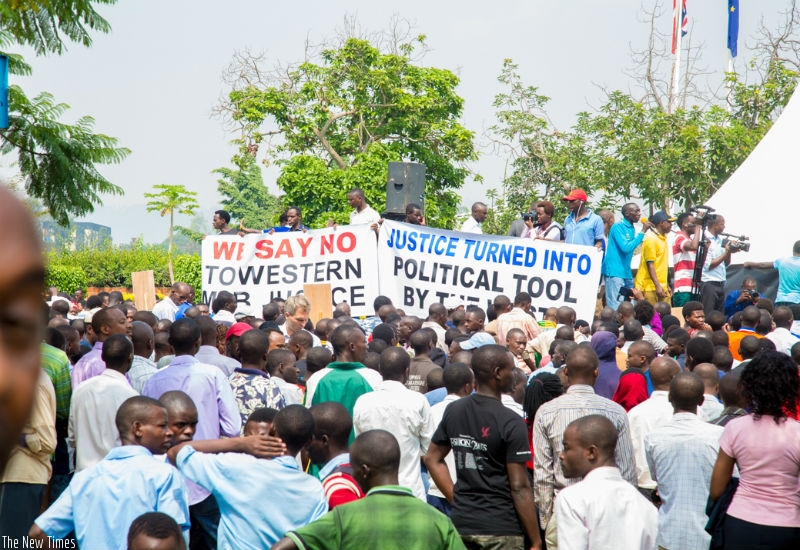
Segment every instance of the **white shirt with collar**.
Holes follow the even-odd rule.
[[[700,408],[703,412],[706,421],[712,421],[717,419],[722,413],[724,406],[717,398],[717,397],[711,394],[704,393],[704,400]]]
[[[555,500],[555,511],[559,550],[576,550],[603,549],[626,550],[655,550],[658,527],[658,513],[656,508],[629,483],[621,477],[619,469],[615,467],[599,467],[591,471],[579,482],[560,491]]]
[[[277,376],[271,376],[271,378],[277,385],[284,398],[286,405],[299,404],[303,404],[303,393],[301,389],[295,385],[287,382]]]
[[[781,352],[788,355],[791,355],[791,347],[800,340],[798,337],[791,333],[788,329],[781,327],[776,327],[773,331],[765,336],[775,344],[777,351]]]
[[[430,407],[434,426],[438,427],[442,420],[445,410],[449,404],[461,398],[455,394],[449,394],[440,402]],[[451,452],[445,457],[444,461],[448,468],[452,482],[455,484],[457,479],[455,463],[455,453]],[[434,482],[429,484],[428,494],[434,496],[444,499],[444,494],[438,488]]]
[[[160,301],[153,307],[152,312],[159,320],[167,319],[174,322],[179,306],[175,304],[171,298],[167,296]]]
[[[111,449],[120,446],[119,434],[115,421],[116,413],[120,405],[129,398],[139,394],[132,388],[125,375],[107,367],[100,375],[88,379],[75,389],[72,395],[68,429],[68,441],[76,451],[76,471],[80,471],[94,465],[105,457]]]
[[[384,429],[393,434],[399,443],[401,454],[399,474],[399,484],[411,489],[417,498],[426,501],[426,494],[422,480],[420,459],[422,455],[426,454],[433,434],[437,426],[434,422],[427,399],[422,394],[408,389],[400,381],[384,380],[374,391],[361,395],[355,403],[353,413],[353,424],[356,435],[372,429]]]
[[[349,214],[349,221],[350,225],[365,224],[371,224],[376,223],[380,220],[380,216],[377,211],[365,204],[363,209],[360,213],[355,209]]]
[[[471,214],[461,226],[460,231],[469,233],[478,234],[482,234],[482,230],[481,225]]]

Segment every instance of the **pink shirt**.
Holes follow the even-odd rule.
[[[787,417],[777,425],[772,416],[764,416],[757,420],[750,414],[728,422],[720,439],[720,449],[736,460],[741,476],[738,488],[727,512],[731,516],[749,522],[767,526],[800,527],[800,486],[797,481],[800,470],[800,423]]]

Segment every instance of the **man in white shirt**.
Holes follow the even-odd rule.
[[[68,433],[68,442],[76,451],[76,472],[92,466],[104,458],[112,448],[120,446],[119,432],[115,422],[116,413],[120,405],[129,398],[138,395],[125,376],[131,366],[133,359],[133,345],[124,334],[112,335],[104,341],[102,358],[106,366],[102,373],[82,383],[74,392],[71,399]]]
[[[171,288],[170,294],[157,303],[153,308],[152,312],[159,320],[166,319],[174,321],[179,307],[189,299],[193,292],[191,286],[184,282],[175,282]]]
[[[431,416],[435,427],[441,423],[446,407],[452,402],[471,394],[474,388],[474,374],[468,366],[462,363],[455,363],[447,365],[443,372],[444,384],[448,395],[440,402],[431,407]],[[431,483],[428,490],[427,499],[430,504],[446,515],[450,516],[451,506],[435,483]],[[448,469],[454,485],[457,478],[454,453],[449,453],[444,459]]]
[[[472,205],[470,217],[463,223],[460,230],[463,232],[478,234],[482,234],[481,224],[486,218],[488,211],[488,207],[483,202],[477,202]]]
[[[380,370],[384,380],[375,390],[359,397],[354,406],[353,421],[356,436],[371,429],[385,429],[396,437],[401,449],[401,461],[399,475],[400,484],[411,489],[416,497],[426,502],[426,495],[421,475],[421,457],[427,453],[431,438],[436,428],[427,399],[421,394],[405,387],[411,358],[402,348],[394,347],[383,350],[380,360]]]
[[[669,399],[674,409],[674,415],[669,423],[645,436],[645,447],[647,460],[652,477],[656,481],[662,504],[659,509],[658,546],[670,550],[707,550],[712,537],[704,530],[707,520],[705,508],[709,493],[711,476],[719,450],[719,440],[724,428],[701,421],[694,412],[703,400],[704,382],[694,373],[684,372],[677,375],[670,384]]]
[[[354,188],[349,191],[347,198],[349,205],[354,209],[349,216],[349,221],[350,225],[365,224],[377,224],[380,219],[378,212],[366,204],[364,191],[359,188]]]
[[[285,342],[288,343],[291,336],[295,331],[304,330],[309,318],[311,307],[310,301],[302,294],[287,297],[284,307],[285,324],[279,326],[285,337]],[[313,346],[321,346],[320,340],[315,334],[311,333],[313,342]]]
[[[786,306],[779,306],[775,308],[773,315],[773,321],[775,325],[775,329],[765,336],[775,344],[777,351],[790,355],[791,347],[800,340],[799,338],[790,332],[793,322],[793,314],[790,308]]]
[[[633,450],[636,464],[637,484],[641,491],[652,500],[655,494],[656,484],[651,477],[645,454],[644,439],[647,434],[664,425],[671,420],[673,413],[673,408],[668,398],[668,393],[670,382],[681,370],[679,364],[672,358],[664,356],[654,359],[650,366],[649,371],[654,390],[648,399],[635,406],[628,412]]]
[[[691,372],[697,375],[703,381],[704,387],[704,399],[700,407],[705,417],[703,420],[710,421],[716,420],[722,413],[724,406],[718,399],[719,381],[719,371],[712,363],[701,363],[693,368]]]
[[[271,378],[277,385],[287,405],[298,404],[303,404],[303,391],[296,385],[299,379],[299,373],[296,367],[296,358],[290,350],[281,348],[269,351],[267,358],[266,368]]]
[[[617,442],[617,431],[613,423],[603,415],[588,415],[571,422],[563,434],[563,449],[558,456],[565,479],[583,477],[583,481],[563,489],[555,499],[555,518],[557,529],[559,550],[619,549],[655,550],[658,525],[658,511],[629,483],[623,479],[615,462],[615,450]]]

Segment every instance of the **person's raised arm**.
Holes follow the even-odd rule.
[[[266,435],[254,435],[252,436],[231,438],[227,439],[191,441],[184,442],[173,447],[167,452],[167,457],[172,464],[176,463],[177,455],[184,446],[189,445],[196,451],[204,453],[215,454],[229,452],[236,452],[249,454],[261,458],[274,458],[278,456],[283,456],[286,452],[286,446],[280,438]]]
[[[746,269],[754,268],[752,269],[774,269],[774,262],[744,262],[743,267]]]
[[[506,467],[508,475],[512,499],[518,516],[531,542],[531,550],[539,550],[542,546],[538,522],[535,511],[533,495],[530,484],[528,480],[526,468],[524,463],[507,463]]]

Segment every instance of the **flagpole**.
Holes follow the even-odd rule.
[[[670,112],[674,112],[677,108],[680,88],[680,74],[682,27],[682,22],[683,18],[682,13],[683,4],[684,0],[674,0],[673,13],[673,33],[675,48],[675,56],[673,64],[672,87],[670,101]]]

